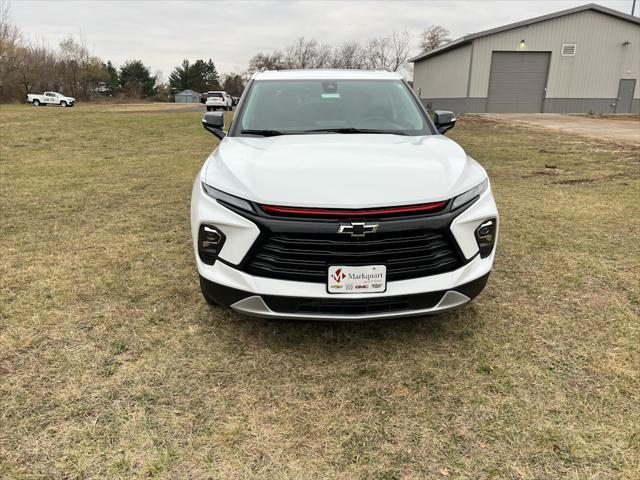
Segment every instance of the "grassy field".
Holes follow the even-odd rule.
[[[1,210],[0,333],[0,477],[15,479],[110,479],[129,478],[250,479],[638,479],[640,470],[640,157],[637,147],[503,125],[465,115],[450,134],[489,170],[503,221],[495,269],[485,292],[461,311],[423,319],[353,324],[277,322],[246,318],[205,304],[200,295],[189,232],[189,202],[194,175],[217,141],[199,126],[200,112],[166,111],[146,107],[92,106],[69,108],[0,107]]]

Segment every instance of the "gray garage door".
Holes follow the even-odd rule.
[[[492,56],[487,107],[487,112],[542,112],[550,58],[550,52],[494,52]]]

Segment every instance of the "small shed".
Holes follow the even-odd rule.
[[[175,95],[175,103],[200,103],[201,94],[195,91],[187,89],[180,92]]]

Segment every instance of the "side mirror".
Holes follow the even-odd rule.
[[[203,128],[211,133],[220,139],[222,139],[226,136],[226,132],[223,131],[224,125],[224,112],[207,112],[203,114],[202,122]]]
[[[456,122],[456,117],[454,113],[450,111],[438,110],[434,112],[434,122],[437,129],[439,133],[443,134],[454,127]]]

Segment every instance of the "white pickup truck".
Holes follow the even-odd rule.
[[[74,106],[76,100],[72,97],[68,97],[56,92],[44,92],[44,94],[27,94],[27,102],[31,103],[35,106],[46,105],[52,104],[57,105],[64,107],[70,106],[70,107]]]

